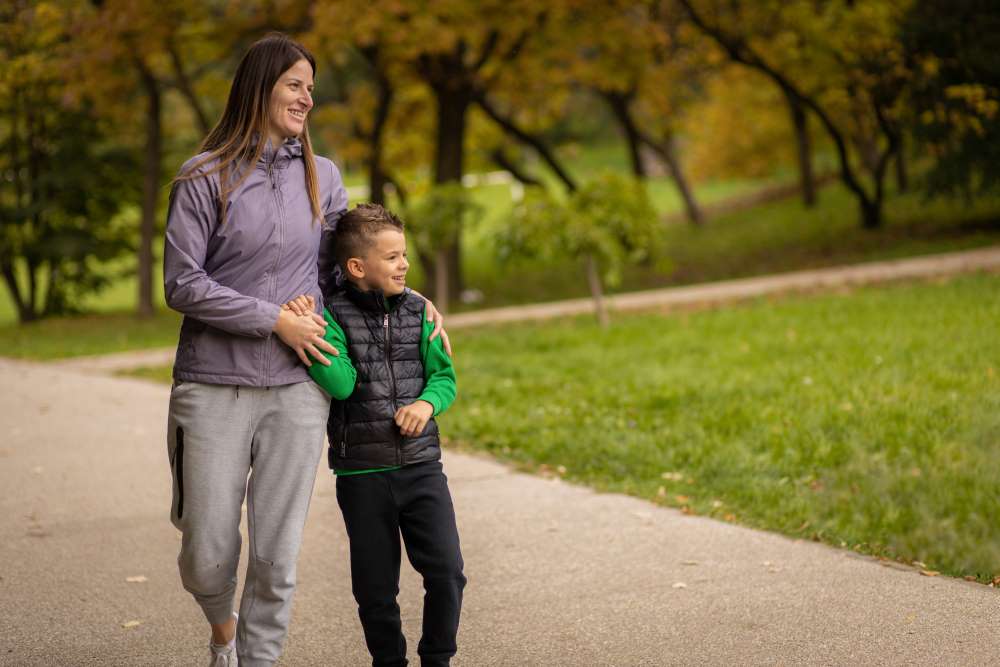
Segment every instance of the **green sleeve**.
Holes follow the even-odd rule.
[[[424,316],[420,350],[424,368],[425,387],[418,400],[425,400],[433,406],[433,415],[437,416],[447,410],[454,400],[456,395],[456,377],[451,358],[444,349],[440,335],[432,341],[428,340],[434,328],[433,322],[429,322]]]
[[[311,377],[316,382],[329,394],[335,399],[342,400],[350,396],[353,392],[356,380],[356,371],[349,356],[344,332],[328,310],[324,309],[324,316],[327,323],[324,339],[329,343],[339,352],[339,356],[324,352],[324,356],[332,362],[328,367],[314,360],[308,370]]]

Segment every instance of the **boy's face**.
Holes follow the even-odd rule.
[[[405,280],[409,265],[407,258],[405,237],[403,233],[395,229],[383,229],[376,234],[374,244],[363,258],[353,258],[347,261],[348,272],[360,288],[367,290],[379,289],[387,296],[393,296],[402,293],[405,287]]]

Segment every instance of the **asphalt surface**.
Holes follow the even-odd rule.
[[[449,452],[445,462],[456,504],[469,581],[455,665],[983,665],[1000,663],[1000,592],[985,586],[887,566],[852,553],[681,513],[634,499],[513,472],[486,459]],[[206,665],[207,632],[199,610],[180,586],[175,560],[180,538],[168,519],[170,480],[164,444],[168,388],[138,380],[104,377],[50,365],[0,360],[0,665]],[[299,566],[299,588],[283,665],[362,665],[368,662],[350,590],[346,540],[330,474],[320,469]],[[422,587],[405,563],[400,600],[412,652],[418,639]]]

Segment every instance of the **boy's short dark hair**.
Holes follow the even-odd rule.
[[[346,271],[346,261],[353,257],[363,257],[374,244],[376,234],[385,229],[394,229],[403,232],[403,223],[397,216],[377,203],[362,203],[345,213],[337,223],[335,240],[336,260]]]

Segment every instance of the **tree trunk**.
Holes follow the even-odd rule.
[[[36,319],[36,314],[27,304],[21,294],[13,263],[4,261],[0,266],[1,271],[17,311],[19,323],[24,323],[32,321]]]
[[[601,91],[602,95],[608,103],[614,115],[618,121],[625,135],[627,145],[632,166],[633,175],[640,179],[645,179],[647,175],[641,154],[639,133],[629,110],[629,106],[633,92]]]
[[[177,88],[188,103],[203,137],[208,135],[211,130],[209,119],[194,90],[193,85],[185,70],[179,51],[171,38],[168,42],[168,49],[176,80]]]
[[[44,168],[39,150],[46,141],[39,129],[36,113],[36,106],[29,96],[26,100],[26,144],[27,152],[26,159],[28,178],[27,186],[28,204],[32,211],[32,232],[38,238],[45,238],[41,208],[44,200],[41,190],[41,176]],[[43,311],[43,298],[40,292],[37,272],[42,262],[37,249],[24,253],[27,267],[28,287],[27,303],[32,313],[41,315]]]
[[[439,248],[435,254],[433,282],[434,286],[434,294],[435,306],[440,312],[445,313],[448,311],[448,306],[450,297],[449,292],[449,257],[447,248]]]
[[[900,136],[898,150],[895,161],[895,170],[897,190],[901,194],[909,191],[909,181],[907,165],[905,157],[905,144],[904,139]]]
[[[605,328],[609,326],[609,317],[604,300],[602,284],[599,273],[596,260],[592,254],[588,254],[585,259],[586,265],[586,273],[589,287],[595,306],[595,312],[599,325]]]
[[[138,295],[137,314],[141,317],[150,317],[154,314],[152,279],[153,269],[153,253],[152,249],[156,218],[161,169],[162,145],[161,110],[161,94],[158,81],[141,60],[137,62],[147,102],[146,117],[146,130],[142,214],[140,229],[140,242],[138,252]]]
[[[434,169],[434,184],[461,183],[464,171],[464,144],[467,112],[471,101],[470,92],[461,88],[455,89],[447,82],[433,87],[437,104],[437,128]],[[458,299],[463,286],[461,263],[461,229],[456,229],[452,238],[445,240],[435,252],[435,265],[445,258],[448,275],[447,290],[443,292],[436,285],[437,277],[442,274],[436,265],[433,274],[428,276],[434,280],[433,293],[447,295],[448,300]],[[447,307],[447,301],[441,301],[434,304],[442,313]]]
[[[808,129],[808,120],[805,108],[792,96],[786,93],[785,97],[791,115],[796,142],[801,193],[804,206],[808,208],[815,208],[817,201],[817,191],[812,161],[812,152],[811,139]]]
[[[685,176],[675,150],[673,137],[668,137],[661,141],[656,141],[647,135],[642,135],[641,140],[650,148],[657,153],[666,165],[669,173],[676,186],[684,204],[686,216],[691,224],[698,226],[704,224],[704,216],[695,198],[692,190]]]
[[[864,229],[872,230],[880,228],[882,220],[881,201],[864,198],[859,200],[862,225]]]
[[[369,172],[369,197],[372,202],[380,204],[385,204],[385,188],[389,181],[383,166],[383,139],[394,95],[394,91],[388,77],[379,68],[377,52],[372,51],[368,56],[371,64],[375,71],[375,79],[378,92],[378,99],[370,137]]]
[[[11,102],[11,113],[9,130],[10,136],[8,145],[10,152],[10,173],[12,177],[14,191],[13,208],[18,210],[23,206],[24,192],[25,188],[21,176],[21,154],[19,129],[21,92],[16,87],[10,96]],[[27,302],[26,296],[21,294],[21,287],[17,279],[14,254],[14,248],[4,248],[5,254],[9,251],[11,255],[0,258],[0,268],[17,310],[19,322],[23,323],[34,319],[34,313]]]

